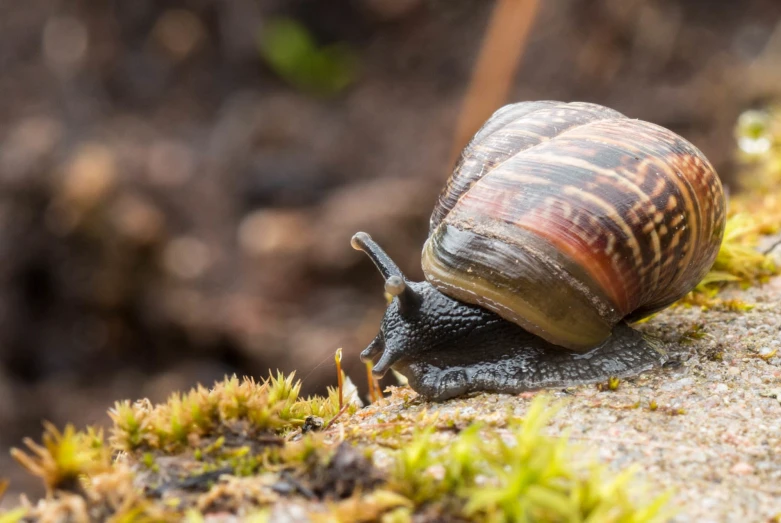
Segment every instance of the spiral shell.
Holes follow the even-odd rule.
[[[725,202],[721,184],[713,167],[697,148],[673,132],[652,123],[631,119],[611,109],[587,103],[532,102],[509,105],[497,111],[469,143],[438,201],[431,218],[429,237],[423,249],[422,264],[426,279],[447,296],[488,309],[555,344],[574,350],[586,350],[607,338],[617,321],[638,319],[663,308],[692,290],[712,266],[722,239],[725,222]]]

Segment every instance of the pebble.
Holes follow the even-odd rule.
[[[730,375],[735,376],[739,374],[740,373],[740,369],[737,367],[731,366],[733,367],[729,367],[728,372]]]
[[[730,472],[735,475],[746,475],[750,474],[754,472],[754,467],[749,464],[745,462],[737,462],[730,470]]]

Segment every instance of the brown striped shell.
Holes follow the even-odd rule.
[[[607,338],[617,321],[638,319],[665,307],[692,290],[712,266],[722,239],[725,222],[725,202],[721,183],[711,164],[695,146],[669,130],[647,122],[627,118],[614,110],[590,103],[530,102],[505,106],[495,113],[466,147],[431,216],[430,235],[423,249],[422,264],[427,280],[445,294],[465,302],[483,306],[551,342],[575,350],[587,350]]]

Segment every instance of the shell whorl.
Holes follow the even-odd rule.
[[[423,268],[428,280],[447,295],[486,307],[552,342],[578,351],[595,345],[608,336],[614,324],[626,317],[638,318],[665,307],[691,290],[712,266],[724,232],[725,206],[721,184],[712,166],[697,148],[671,131],[651,123],[630,119],[611,109],[588,103],[533,102],[509,105],[496,112],[465,149],[432,214],[430,235],[423,252]]]

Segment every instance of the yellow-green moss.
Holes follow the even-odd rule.
[[[506,413],[503,423],[452,422],[424,412],[416,419],[368,426],[348,419],[324,432],[300,432],[305,418],[316,413],[337,416],[338,397],[298,399],[299,383],[279,374],[261,382],[228,378],[209,389],[198,387],[155,407],[147,401],[119,404],[110,412],[114,425],[108,443],[98,430],[77,431],[70,425],[62,432],[47,424],[42,446],[28,441],[29,454],[15,449],[14,456],[54,494],[45,502],[3,515],[3,523],[20,519],[80,518],[90,514],[119,521],[200,521],[208,511],[240,511],[243,516],[265,521],[273,504],[283,499],[306,507],[314,521],[409,521],[416,513],[445,519],[462,518],[478,521],[665,521],[667,495],[638,494],[632,471],[614,475],[581,448],[564,438],[547,437],[543,429],[558,410],[541,395],[533,400],[523,420]],[[379,467],[367,458],[382,450],[387,464]],[[288,485],[280,492],[273,485]]]
[[[41,478],[48,489],[57,489],[78,490],[80,479],[110,469],[110,451],[104,443],[102,431],[89,428],[84,432],[76,431],[72,425],[67,425],[62,433],[50,423],[45,423],[45,431],[43,435],[43,446],[27,438],[23,441],[28,448],[29,454],[17,449],[12,449],[11,455],[32,474]]]
[[[617,475],[610,473],[592,458],[584,460],[584,449],[569,442],[567,437],[554,438],[544,434],[544,428],[557,411],[544,396],[537,396],[523,419],[510,419],[505,429],[499,430],[477,423],[471,425],[452,438],[443,440],[432,427],[418,430],[406,444],[397,451],[388,485],[421,508],[434,503],[443,514],[452,514],[478,521],[663,521],[671,515],[665,508],[667,495],[654,496],[639,501],[634,490],[634,471],[629,470]]]
[[[190,438],[207,436],[223,423],[234,421],[246,421],[251,429],[260,432],[284,433],[302,426],[309,415],[329,419],[338,413],[339,400],[336,391],[330,389],[328,397],[299,398],[300,382],[294,382],[294,373],[287,377],[278,374],[260,382],[250,378],[239,379],[235,376],[218,383],[210,390],[200,386],[184,394],[174,393],[165,404],[153,406],[146,401],[131,403],[127,401],[117,402],[109,414],[114,423],[111,437],[112,445],[121,450],[131,451],[141,448],[147,448],[174,451],[187,445]]]

